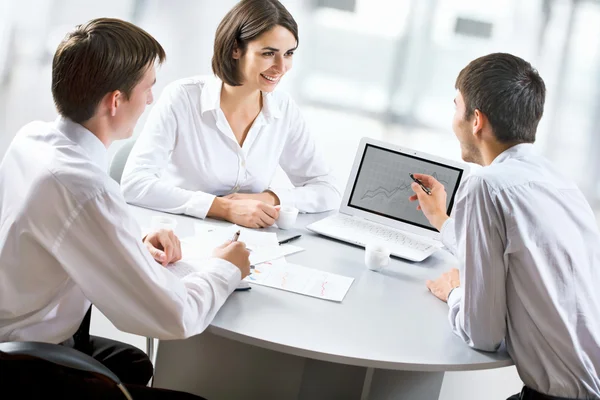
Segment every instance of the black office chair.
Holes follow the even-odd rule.
[[[44,360],[58,365],[77,370],[99,375],[114,383],[120,390],[127,400],[133,400],[130,394],[117,376],[105,366],[101,363],[93,358],[81,352],[65,346],[54,344],[38,342],[5,342],[0,344],[0,352],[13,356],[18,356],[27,358]]]

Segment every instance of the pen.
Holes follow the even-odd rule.
[[[239,238],[241,231],[239,230],[236,232],[235,232],[231,240],[231,242],[237,242]],[[256,268],[255,267],[254,265],[250,265],[250,269],[252,270]],[[240,290],[244,290],[246,289],[242,289]]]
[[[411,173],[409,173],[410,178],[420,186],[424,192],[425,192],[429,195],[431,195],[431,190],[425,186],[423,184],[419,179],[415,178],[413,174]]]
[[[287,243],[288,243],[301,237],[301,234],[299,234],[291,237],[278,242],[280,246],[281,245]]]

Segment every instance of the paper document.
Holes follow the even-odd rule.
[[[255,249],[260,247],[277,246],[278,244],[277,234],[273,232],[265,232],[258,230],[251,229],[235,225],[231,225],[211,232],[211,236],[215,238],[218,242],[223,243],[231,239],[236,231],[240,230],[240,234],[238,241],[245,243],[248,248]]]
[[[355,279],[286,262],[282,260],[281,262],[265,263],[256,266],[251,275],[244,279],[252,284],[256,284],[333,301],[341,302]]]
[[[182,279],[186,276],[194,272],[197,272],[201,270],[201,265],[196,265],[192,263],[189,263],[183,260],[178,261],[178,262],[167,265],[167,269],[174,274],[177,278]],[[237,288],[246,288],[247,286],[244,281],[240,281]],[[202,261],[196,260],[196,264],[197,263]]]
[[[254,249],[250,253],[250,261],[252,265],[257,265],[265,262],[274,260],[296,253],[303,251],[304,249],[300,247],[292,245],[278,245],[274,246],[264,247]]]
[[[194,223],[194,231],[196,235],[206,234],[207,233],[223,228],[223,225],[220,225],[212,223],[205,221],[197,221],[195,222]]]
[[[250,262],[254,265],[273,260],[305,250],[303,248],[291,245],[279,245],[276,233],[270,232],[263,232],[233,225],[230,226],[212,229],[204,231],[196,230],[196,235],[192,237],[182,238],[181,241],[183,260],[200,260],[210,258],[214,249],[219,246],[230,240],[236,231],[240,229],[240,236],[238,240],[244,242],[250,251]]]
[[[266,262],[256,265],[249,276],[243,280],[247,282],[323,299],[341,302],[345,296],[353,282],[354,278],[347,277],[306,267],[296,264],[287,263],[283,257],[271,262]],[[201,270],[203,260],[183,259],[175,263],[167,265],[167,269],[180,279],[191,273]],[[282,247],[296,247],[290,245]]]
[[[212,257],[213,249],[223,243],[213,243],[200,241],[196,238],[186,238],[181,240],[181,244],[183,261],[191,261],[206,260]],[[277,245],[273,246],[257,248],[250,252],[250,261],[253,266],[264,262],[273,260],[303,251],[305,250],[300,247],[292,245]]]

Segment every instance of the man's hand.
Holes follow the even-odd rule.
[[[443,224],[449,218],[446,212],[446,199],[447,197],[445,189],[443,185],[430,175],[420,174],[414,174],[414,176],[422,182],[424,186],[430,189],[432,195],[428,195],[417,183],[413,182],[411,187],[415,194],[408,199],[411,201],[418,201],[420,205],[416,206],[418,210],[422,210],[425,216],[434,227],[440,231]]]
[[[235,193],[224,196],[224,198],[234,200],[248,200],[248,199],[261,201],[270,205],[275,206],[279,205],[280,203],[279,199],[277,195],[270,191],[266,191],[261,193]]]
[[[172,230],[161,229],[148,235],[144,239],[144,243],[155,260],[165,266],[170,263],[178,261],[182,259],[181,245],[179,240]]]
[[[279,208],[268,204],[260,200],[248,199],[242,199],[238,200],[232,200],[229,206],[228,219],[231,222],[245,227],[254,228],[265,228],[273,225],[279,216]]]
[[[213,252],[213,256],[228,261],[236,266],[240,270],[242,279],[250,274],[250,262],[249,257],[250,253],[243,242],[238,241],[234,242],[229,241],[216,248]]]
[[[460,282],[459,269],[454,268],[449,271],[443,274],[436,281],[427,280],[426,283],[427,288],[431,291],[431,293],[441,300],[447,302],[451,290],[455,288],[460,286]]]

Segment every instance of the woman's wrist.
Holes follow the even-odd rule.
[[[230,220],[231,200],[221,197],[215,197],[211,206],[207,214],[207,218],[208,217],[225,220]]]
[[[268,195],[271,201],[267,201],[267,203],[272,205],[275,206],[280,205],[280,201],[278,196],[273,192],[271,190],[267,190],[263,192],[266,195]]]

